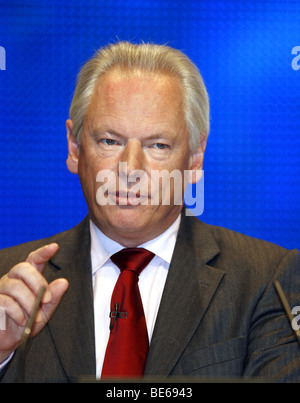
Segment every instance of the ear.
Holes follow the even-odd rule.
[[[73,125],[73,124],[72,120],[68,119],[66,122],[67,133],[68,149],[68,157],[66,162],[69,171],[74,174],[78,174],[78,164],[79,150],[79,146],[72,133]]]
[[[201,135],[201,139],[199,144],[196,150],[192,152],[190,158],[189,179],[189,183],[193,184],[197,182],[201,179],[202,175],[204,156],[205,151],[207,142],[207,135]]]

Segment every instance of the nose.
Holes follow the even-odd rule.
[[[126,163],[127,173],[129,173],[135,170],[144,170],[145,168],[144,153],[142,145],[140,141],[133,139],[129,139],[126,144],[123,151],[122,152],[119,162]]]

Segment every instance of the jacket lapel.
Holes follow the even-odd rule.
[[[75,380],[82,375],[95,375],[95,369],[94,315],[92,282],[90,256],[90,244],[89,221],[87,217],[83,222],[73,229],[67,232],[56,240],[60,247],[58,254],[52,259],[47,266],[46,274],[48,281],[52,281],[56,278],[65,277],[69,282],[69,288],[64,297],[62,302],[55,312],[48,325],[62,366],[69,381]]]
[[[145,375],[168,375],[192,337],[213,297],[224,274],[222,270],[211,267],[207,263],[220,252],[217,244],[202,222],[198,220],[182,216],[182,221],[160,306],[151,342],[146,368]],[[62,366],[69,381],[76,380],[83,374],[95,376],[95,356],[93,291],[91,271],[89,221],[87,217],[83,222],[73,229],[59,236],[55,240],[60,246],[59,252],[46,266],[44,274],[50,282],[57,278],[64,277],[69,281],[70,285],[62,301],[49,322],[48,326]]]
[[[182,221],[167,279],[150,346],[145,375],[168,375],[174,366],[196,330],[211,301],[224,274],[222,270],[211,267],[207,263],[220,252],[214,239],[202,222],[193,218],[187,218],[182,215]]]

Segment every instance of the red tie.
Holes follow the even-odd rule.
[[[120,268],[121,272],[113,292],[111,302],[111,310],[110,335],[106,351],[101,377],[141,377],[143,374],[149,346],[146,322],[142,303],[138,285],[138,277],[141,272],[153,258],[154,254],[142,248],[130,248],[122,250],[111,257],[111,260]]]

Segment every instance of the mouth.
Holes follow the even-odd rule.
[[[114,201],[116,205],[123,206],[131,206],[144,205],[148,204],[149,200],[149,199],[148,195],[141,195],[139,192],[137,193],[132,192],[128,191],[117,191],[116,193],[112,194],[110,194],[111,199]]]

